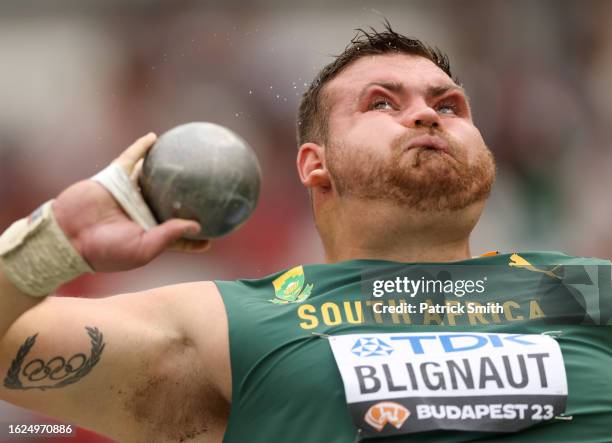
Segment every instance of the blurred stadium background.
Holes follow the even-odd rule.
[[[231,127],[251,143],[261,162],[264,178],[260,204],[252,219],[238,232],[214,243],[211,252],[200,257],[168,253],[143,269],[119,274],[86,276],[62,288],[62,294],[112,294],[191,280],[259,277],[296,264],[322,261],[322,249],[313,226],[308,199],[296,176],[294,124],[299,97],[317,71],[345,46],[358,27],[380,26],[385,15],[397,31],[429,41],[450,53],[453,70],[470,93],[476,122],[499,162],[499,176],[488,208],[473,237],[472,252],[552,249],[585,256],[612,257],[612,1],[514,0],[461,0],[294,2],[270,1],[239,2],[123,0],[4,1],[0,1],[0,231],[72,183],[96,173],[139,135],[151,130],[159,133],[187,121],[210,121]],[[0,401],[0,423],[39,423],[44,419]],[[108,441],[81,430],[73,442]],[[89,408],[97,407],[93,395]]]

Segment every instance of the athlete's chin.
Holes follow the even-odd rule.
[[[484,177],[477,178],[459,174],[453,169],[424,166],[418,172],[402,170],[393,175],[388,183],[387,195],[394,199],[396,203],[421,212],[438,212],[459,211],[485,201],[491,190],[491,180]]]
[[[416,183],[420,187],[427,187],[439,184],[453,183],[461,180],[460,175],[457,170],[457,162],[447,154],[435,154],[417,157],[398,162],[389,173],[398,180],[407,184]]]
[[[424,213],[457,213],[473,207],[484,205],[485,197],[477,197],[467,194],[439,195],[416,196],[411,194],[409,195],[404,195],[400,198],[395,199],[396,203],[413,211]]]

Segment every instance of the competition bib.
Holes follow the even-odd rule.
[[[564,362],[558,343],[551,337],[543,335],[478,333],[425,332],[421,333],[386,333],[338,335],[329,338],[334,357],[343,381],[348,405],[354,423],[364,437],[379,437],[435,430],[448,430],[514,432],[552,418],[564,412],[567,398],[567,385]]]

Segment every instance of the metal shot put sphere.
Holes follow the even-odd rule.
[[[159,222],[174,218],[192,219],[200,223],[202,230],[198,235],[188,237],[194,239],[203,239],[223,236],[233,231],[246,221],[256,207],[260,188],[260,169],[255,153],[243,139],[227,128],[211,123],[195,122],[178,126],[162,134],[147,154],[139,178],[139,182],[144,199]]]

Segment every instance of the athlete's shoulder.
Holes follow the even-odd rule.
[[[313,269],[321,265],[298,265],[281,270],[269,275],[259,278],[246,278],[229,281],[225,280],[215,280],[215,284],[223,297],[258,298],[270,299],[275,297],[281,300],[294,301],[301,296],[305,296],[308,291],[312,289],[312,285],[308,285],[306,275],[312,272]]]
[[[359,259],[327,264],[304,264],[292,266],[260,278],[248,278],[229,281],[225,280],[214,280],[215,284],[222,296],[228,294],[232,296],[263,298],[267,299],[274,298],[290,302],[301,301],[310,295],[315,282],[317,292],[324,291],[328,285],[334,288],[370,277],[378,272],[389,272],[389,268],[420,266],[426,265],[445,266],[481,265],[486,266],[502,266],[511,268],[537,266],[610,266],[610,261],[600,258],[573,256],[557,251],[512,251],[504,253],[495,251],[465,260],[449,263],[423,263],[403,262],[369,259]]]

